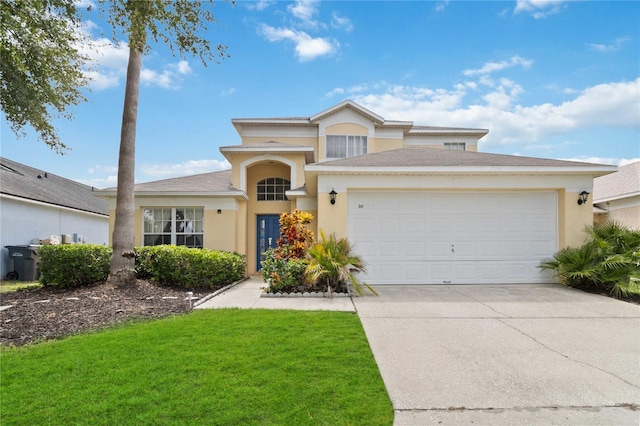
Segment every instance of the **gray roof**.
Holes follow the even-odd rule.
[[[405,147],[399,149],[368,154],[360,156],[318,163],[312,166],[333,167],[365,167],[369,168],[382,167],[509,167],[573,167],[577,168],[612,167],[580,162],[518,156],[467,151],[460,151],[423,147]]]
[[[640,191],[640,161],[638,161],[621,167],[620,166],[617,172],[594,179],[593,197],[594,201],[611,199],[616,198],[623,198],[627,196],[637,195]]]
[[[0,193],[25,199],[44,203],[108,216],[109,211],[106,201],[95,196],[91,187],[72,180],[68,179],[4,158],[0,156]]]
[[[206,194],[217,193],[230,193],[237,192],[237,190],[231,186],[231,169],[221,171],[199,174],[161,180],[136,184],[133,190],[137,193],[142,192],[169,192],[202,193]],[[107,193],[113,193],[116,188],[102,190]]]

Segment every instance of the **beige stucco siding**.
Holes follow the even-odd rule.
[[[607,221],[615,221],[623,225],[633,229],[640,229],[640,196],[636,196],[625,199],[611,201],[607,203],[598,204],[608,209],[606,213],[599,214],[595,215],[595,221],[598,223],[603,223]]]
[[[304,171],[305,159],[304,154],[271,154],[267,153],[260,155],[256,155],[256,153],[248,153],[246,154],[235,154],[232,159],[232,174],[231,178],[233,187],[248,193],[249,186],[250,187],[248,174],[250,169],[266,164],[267,168],[273,166],[274,172],[265,172],[262,178],[274,176],[282,177],[290,180],[292,189],[304,185],[305,181]],[[284,166],[287,170],[285,174],[281,171],[284,169],[277,169]],[[269,174],[271,173],[280,173],[278,174]]]
[[[574,247],[580,246],[584,241],[584,227],[593,225],[593,210],[590,202],[580,205],[577,203],[580,191],[561,191],[559,197],[559,207],[561,214],[559,214],[559,248]]]
[[[238,235],[242,235],[243,227],[238,226],[238,216],[239,204],[234,198],[212,197],[194,197],[164,196],[144,197],[140,196],[135,198],[134,221],[134,246],[143,246],[143,214],[144,208],[154,207],[159,208],[188,207],[204,208],[204,247],[210,249],[243,252],[244,244],[238,245]],[[110,229],[113,230],[115,219],[115,199],[110,199]],[[112,244],[112,235],[109,235],[109,243]]]

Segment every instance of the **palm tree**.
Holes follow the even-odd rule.
[[[119,30],[129,34],[129,56],[121,132],[115,218],[112,239],[113,252],[108,281],[116,285],[134,284],[136,280],[134,246],[134,193],[136,129],[142,56],[149,48],[146,37],[150,35],[156,42],[161,41],[168,45],[172,52],[187,53],[199,56],[205,66],[208,59],[228,57],[226,46],[218,45],[216,55],[212,53],[209,40],[197,34],[201,30],[206,30],[206,22],[216,22],[211,11],[202,7],[202,2],[198,0],[157,0],[153,1],[119,0],[107,1],[101,0],[100,3],[107,15],[107,21],[114,27],[114,34]]]
[[[322,231],[320,231],[320,241],[316,242],[308,249],[307,254],[310,260],[305,272],[307,280],[325,285],[329,293],[338,290],[348,290],[348,284],[350,284],[358,295],[363,295],[363,288],[365,287],[370,291],[377,296],[378,294],[371,286],[359,280],[354,273],[359,272],[365,272],[365,263],[361,257],[353,253],[353,248],[345,237],[337,239],[335,234],[331,234],[328,239]]]

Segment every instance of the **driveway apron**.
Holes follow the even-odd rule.
[[[376,287],[381,297],[367,296],[353,299],[394,408],[396,425],[455,424],[575,424],[640,425],[640,306],[554,284],[545,285],[385,286]]]

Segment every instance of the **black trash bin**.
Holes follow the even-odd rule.
[[[17,278],[22,281],[36,281],[39,277],[39,272],[37,267],[38,257],[37,251],[38,247],[36,246],[22,245],[24,246],[4,246],[8,249],[9,257],[14,261],[14,270],[13,272],[17,274]],[[12,275],[11,271],[7,276]]]

